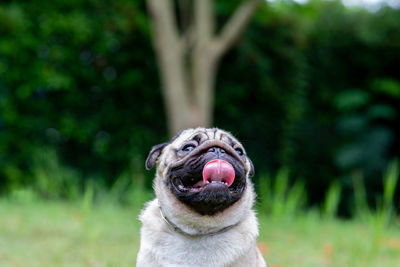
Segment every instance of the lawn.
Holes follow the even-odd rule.
[[[0,199],[0,266],[18,267],[35,266],[135,266],[136,255],[139,247],[139,234],[140,224],[137,218],[142,204],[124,206],[103,201],[95,205],[84,201],[68,202],[46,201],[20,201]],[[273,218],[260,214],[260,232],[259,245],[270,267],[299,266],[361,266],[400,266],[400,230],[394,226],[379,232],[370,224],[352,220],[322,219],[315,213],[310,212],[293,218]]]

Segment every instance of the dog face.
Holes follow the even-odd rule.
[[[184,130],[168,142],[154,146],[150,152],[146,162],[146,168],[150,169],[157,164],[156,184],[158,182],[157,188],[164,187],[157,190],[168,190],[174,198],[194,212],[200,215],[207,215],[212,216],[225,210],[241,199],[248,186],[249,182],[248,178],[254,175],[254,168],[241,143],[228,132],[215,128],[212,129],[200,128]]]

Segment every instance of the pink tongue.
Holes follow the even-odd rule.
[[[235,173],[233,168],[232,165],[225,161],[223,160],[218,159],[210,161],[204,166],[203,171],[203,180],[204,184],[206,184],[208,180],[210,182],[214,181],[223,182],[227,183],[228,187],[233,183],[235,177]]]

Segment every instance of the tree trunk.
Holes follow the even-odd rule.
[[[177,22],[173,0],[147,0],[147,5],[151,16],[153,35],[153,40],[158,62],[162,85],[162,89],[167,116],[169,134],[172,136],[182,129],[201,126],[208,127],[212,125],[213,118],[214,86],[218,62],[221,57],[236,41],[248,23],[256,8],[263,0],[244,0],[223,28],[219,36],[215,36],[213,8],[213,0],[193,0],[193,21],[187,22],[188,14],[181,20],[189,24],[182,25],[183,31],[180,35],[178,31]],[[180,10],[192,10],[186,6],[192,2],[184,1],[185,8]]]

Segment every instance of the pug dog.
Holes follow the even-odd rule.
[[[250,179],[254,174],[254,167],[241,143],[229,133],[217,128],[196,128],[182,131],[168,142],[154,146],[151,150],[146,161],[146,169],[150,170],[156,165],[156,174],[153,182],[156,198],[146,204],[139,217],[142,223],[141,234],[141,242],[137,260],[137,267],[166,266],[192,267],[245,266],[267,266],[257,246],[256,241],[258,234],[258,223],[255,213],[252,209],[255,197],[253,185]]]

